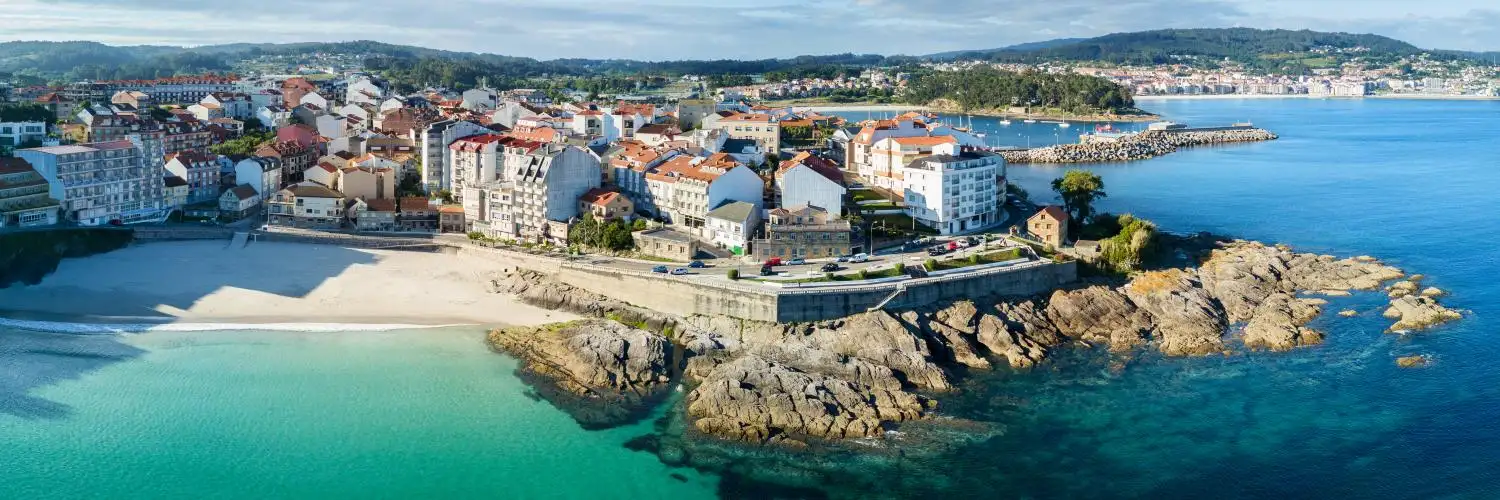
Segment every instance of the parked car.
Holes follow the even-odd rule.
[[[668,267],[664,265],[658,265],[653,268],[651,272],[658,273],[668,273]]]
[[[786,265],[790,265],[794,266],[797,265],[803,265],[807,262],[802,258],[794,258],[786,262]]]
[[[821,268],[821,272],[835,272],[840,270],[842,268],[836,263],[825,263]]]
[[[763,265],[769,267],[773,267],[777,266],[782,265],[782,259],[778,257],[773,257],[766,260]]]
[[[693,260],[689,265],[690,268],[698,269],[706,267],[706,264],[701,261]]]
[[[837,257],[836,262],[843,263],[849,262],[851,259],[851,257],[846,255],[847,256],[841,256]]]
[[[909,276],[913,278],[921,278],[928,277],[928,273],[923,267],[919,266],[909,266],[905,268],[905,273]]]
[[[671,275],[685,275],[689,274],[689,270],[686,268],[676,268],[671,271]]]
[[[850,258],[850,262],[855,263],[861,263],[868,262],[870,258],[869,254],[865,253],[858,253]]]
[[[949,253],[949,248],[945,245],[939,245],[937,246],[931,247],[927,250],[928,256],[940,256]]]
[[[760,271],[760,276],[770,276],[775,274],[775,273],[771,265],[767,264],[768,265],[763,265]]]
[[[959,240],[955,242],[956,246],[960,249],[969,248],[972,244],[966,239],[962,239],[964,240]]]

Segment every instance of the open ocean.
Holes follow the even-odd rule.
[[[955,394],[940,396],[943,415],[987,423],[998,432],[933,454],[913,451],[898,469],[854,463],[828,471],[816,482],[825,494],[852,497],[1052,498],[1095,497],[1500,498],[1500,350],[1494,319],[1500,313],[1500,102],[1287,99],[1143,102],[1143,107],[1173,120],[1204,126],[1249,120],[1282,136],[1275,142],[1193,149],[1134,164],[1089,166],[1106,180],[1105,211],[1136,213],[1173,232],[1210,231],[1342,256],[1372,255],[1427,278],[1426,283],[1453,293],[1444,303],[1470,312],[1464,320],[1407,338],[1385,333],[1378,293],[1335,299],[1313,326],[1328,333],[1326,344],[1294,351],[1169,360],[1146,352],[1120,364],[1090,352],[1064,353],[1034,372],[975,374]],[[653,430],[651,422],[605,431],[583,431],[562,412],[529,397],[510,360],[486,350],[478,328],[352,332],[156,331],[126,335],[42,334],[0,327],[0,498],[644,498],[708,498],[720,492],[718,476],[663,465],[651,454],[626,450],[625,441]],[[1011,166],[1008,175],[1042,201],[1062,168]],[[1427,369],[1398,369],[1395,357],[1422,353],[1435,359]],[[1051,144],[1056,125],[1029,124],[1020,133]],[[1014,141],[993,119],[974,118],[976,128]],[[1332,314],[1347,307],[1363,313],[1352,319]]]

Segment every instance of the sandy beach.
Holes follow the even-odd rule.
[[[182,323],[334,323],[438,325],[461,324],[531,325],[573,319],[572,315],[532,307],[487,290],[488,281],[504,271],[504,264],[450,254],[353,249],[334,246],[279,243],[254,243],[239,249],[227,249],[224,241],[141,243],[121,250],[85,258],[63,260],[57,271],[35,286],[14,286],[0,290],[0,309],[19,318],[80,315],[159,318]]]

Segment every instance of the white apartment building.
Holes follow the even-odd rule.
[[[687,155],[678,155],[645,173],[646,192],[637,195],[647,200],[655,213],[686,232],[704,236],[707,212],[728,202],[742,201],[758,207],[763,206],[764,181],[756,172],[725,154],[720,153],[706,158]]]
[[[991,152],[964,149],[954,145],[944,145],[937,148],[934,155],[914,160],[903,169],[903,181],[907,214],[921,223],[937,230],[944,235],[967,233],[992,226],[1005,220],[1001,207],[1005,196],[1006,166],[1003,158]]]
[[[955,138],[948,136],[907,136],[903,137],[888,137],[878,141],[870,148],[866,162],[857,164],[857,173],[869,184],[885,189],[900,190],[903,184],[902,177],[904,167],[917,158],[932,155],[939,146],[954,146],[959,143]]]
[[[548,241],[565,243],[566,235],[552,228],[564,225],[579,215],[578,199],[590,190],[601,185],[598,159],[592,153],[574,146],[546,144],[522,156],[518,166],[501,174],[504,180],[471,189],[470,194],[465,200],[465,216],[476,215],[476,219],[468,221],[476,231],[484,232],[491,237],[527,241]]]
[[[0,148],[12,148],[19,147],[33,141],[39,143],[47,137],[46,124],[42,122],[0,122]]]
[[[114,141],[18,150],[15,154],[29,163],[50,183],[49,195],[60,202],[62,215],[66,220],[89,226],[108,224],[114,221],[129,223],[157,220],[163,217],[163,156],[158,138],[147,135],[131,135],[129,139]]]
[[[328,187],[312,182],[302,182],[277,191],[269,202],[269,215],[273,224],[318,228],[336,228],[341,226],[345,215],[345,195]]]
[[[453,152],[449,147],[459,139],[491,132],[490,130],[476,123],[451,119],[431,123],[422,133],[421,147],[422,171],[422,181],[430,192],[434,192],[440,190],[453,188],[447,165],[452,161]]]
[[[270,157],[252,157],[240,161],[236,164],[234,169],[237,181],[242,185],[250,185],[263,200],[268,199],[281,188],[283,180],[282,162],[278,158]]]

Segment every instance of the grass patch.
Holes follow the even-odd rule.
[[[977,255],[972,259],[969,257],[936,261],[936,270],[944,270],[959,269],[973,266],[1003,262],[1017,259],[1023,256],[1021,248],[1011,248],[1009,249]]]
[[[831,279],[825,275],[811,276],[806,278],[790,279],[777,279],[751,278],[750,280],[775,283],[797,283],[846,282],[854,282],[861,281],[856,275],[852,274],[846,275],[833,275]],[[867,271],[865,280],[869,280],[898,277],[904,275],[894,269],[889,268],[885,269]]]
[[[934,229],[918,223],[914,225],[914,221],[910,216],[903,213],[904,214],[893,214],[867,215],[863,216],[874,224],[883,226],[890,229],[908,232],[912,232],[923,235],[937,235],[939,232]]]
[[[851,196],[856,203],[867,201],[883,200],[889,202],[889,198],[879,195],[879,193],[871,189],[851,190]]]

